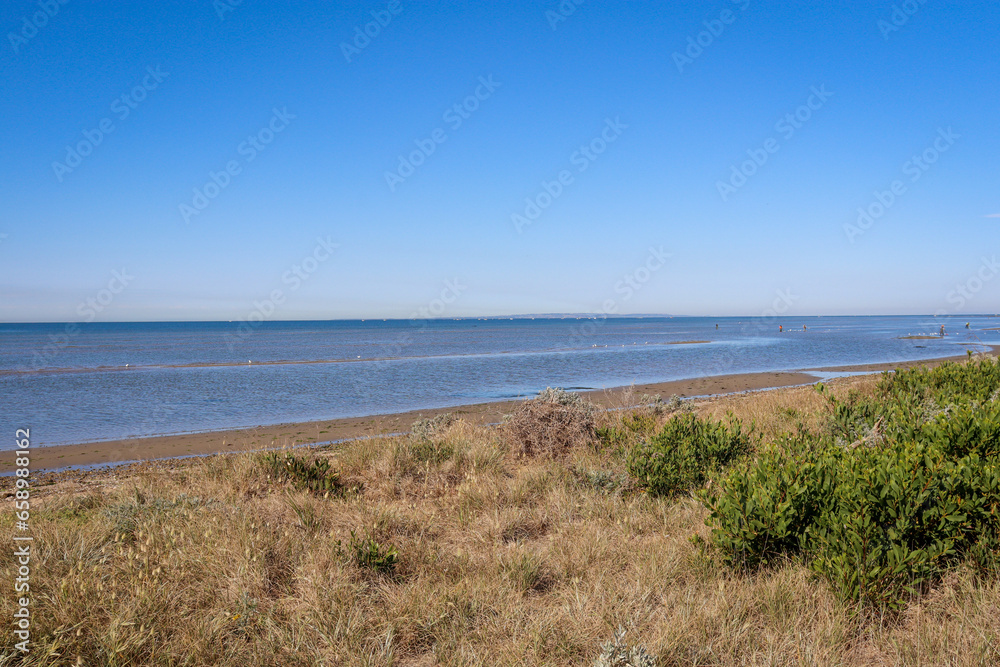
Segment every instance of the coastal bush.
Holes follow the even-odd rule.
[[[594,440],[596,431],[595,416],[597,408],[578,394],[565,391],[559,388],[548,388],[533,399],[522,401],[511,414],[506,416],[502,426],[502,432],[515,456],[529,458],[543,457],[562,458],[574,447],[591,444]]]
[[[831,398],[829,429],[818,436],[806,433],[764,448],[756,459],[734,468],[701,497],[708,507],[713,542],[726,563],[740,567],[757,567],[780,558],[803,557],[817,573],[825,577],[842,600],[864,607],[897,610],[963,561],[983,570],[996,571],[996,549],[1000,544],[1000,407],[991,399],[1000,384],[998,363],[988,360],[962,366],[947,364],[932,370],[919,369],[883,376],[872,398],[850,395],[843,402]]]
[[[576,392],[569,392],[560,387],[548,387],[537,394],[534,400],[545,403],[552,403],[566,407],[576,407],[589,409],[593,407],[582,395]]]
[[[286,482],[301,490],[307,490],[315,494],[322,494],[339,493],[341,486],[339,473],[331,469],[330,460],[323,458],[309,458],[296,456],[290,452],[267,452],[260,457],[260,462],[267,475],[281,482]]]
[[[806,532],[829,503],[828,497],[833,491],[833,476],[841,450],[831,448],[821,453],[818,446],[807,436],[801,435],[763,449],[755,460],[736,465],[714,487],[702,492],[701,497],[711,512],[707,521],[713,528],[712,537],[725,562],[734,567],[755,568],[798,553],[806,537]]]
[[[595,428],[595,438],[601,449],[605,449],[617,454],[623,452],[630,444],[633,436],[625,429],[614,426],[601,426]]]
[[[947,363],[932,369],[914,368],[898,371],[884,376],[882,382],[886,394],[904,394],[909,393],[932,396],[943,404],[967,400],[977,401],[981,403],[995,398],[994,394],[1000,389],[1000,361],[989,357],[963,364]]]
[[[670,419],[657,434],[639,444],[629,455],[628,466],[630,474],[653,495],[666,496],[704,483],[710,473],[717,471],[737,458],[747,454],[752,448],[751,434],[744,431],[740,422],[736,419],[729,424],[700,419],[691,413],[683,413]]]
[[[985,463],[976,454],[953,461],[942,448],[918,445],[879,450],[856,450],[842,460],[828,505],[809,532],[812,568],[827,578],[842,599],[882,608],[899,609],[913,596],[942,575],[948,568],[958,564],[982,538],[988,539],[996,533],[995,513],[1000,487],[995,465]]]

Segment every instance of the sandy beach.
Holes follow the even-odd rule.
[[[37,472],[76,466],[90,466],[176,457],[296,446],[408,431],[413,422],[449,412],[454,413],[473,424],[497,423],[512,410],[515,401],[501,401],[381,415],[282,424],[249,428],[39,447],[32,454],[33,467]],[[786,372],[766,372],[711,376],[582,392],[593,402],[606,407],[622,405],[623,393],[631,390],[638,394],[658,394],[665,398],[675,395],[682,397],[706,396],[808,384],[821,380],[815,373],[852,373],[873,372],[917,366],[933,366],[944,362],[965,359],[965,354],[936,360],[817,368]],[[1,460],[0,474],[13,472],[13,461]],[[992,353],[997,354],[999,349],[994,346]]]

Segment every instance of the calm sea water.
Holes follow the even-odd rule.
[[[548,386],[591,389],[726,373],[799,369],[850,364],[924,359],[956,354],[976,345],[1000,344],[1000,319],[982,316],[955,318],[903,317],[820,317],[771,319],[695,318],[265,322],[251,328],[222,323],[0,324],[0,425],[3,429],[0,449],[11,449],[15,428],[31,427],[34,445],[57,444],[377,414],[529,396]],[[950,335],[934,340],[901,340],[907,334],[936,333],[943,323]]]

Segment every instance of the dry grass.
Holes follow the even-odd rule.
[[[504,422],[500,431],[515,457],[529,458],[544,457],[563,460],[573,449],[592,443],[594,436],[596,406],[580,399],[579,395],[549,388],[538,397],[520,403]]]
[[[663,665],[998,664],[1000,585],[965,575],[951,577],[898,618],[857,622],[803,566],[794,563],[748,576],[725,570],[688,538],[707,534],[704,508],[690,497],[666,501],[593,482],[623,472],[620,458],[585,447],[568,447],[562,459],[514,457],[497,430],[477,428],[458,421],[432,439],[365,440],[330,453],[349,492],[327,498],[267,484],[253,455],[235,455],[150,465],[99,478],[89,487],[38,489],[33,508],[32,606],[34,647],[25,658],[15,654],[9,621],[0,631],[4,665],[593,665],[602,645],[621,625]],[[822,421],[823,399],[811,390],[789,389],[724,398],[697,406],[700,412],[721,416],[729,411],[769,432]],[[391,576],[362,568],[344,552],[352,530],[398,549],[400,562]],[[0,558],[4,578],[13,581],[14,562],[8,548]],[[837,391],[868,386],[864,378],[834,384]],[[0,614],[11,619],[13,595],[0,599]],[[4,512],[0,523],[10,532],[13,512]],[[598,420],[622,420],[620,413],[607,413]]]
[[[752,422],[759,433],[766,439],[772,439],[784,432],[794,432],[799,428],[814,431],[820,428],[827,415],[824,409],[828,400],[812,386],[803,386],[771,391],[750,392],[721,397],[702,402],[695,410],[699,416],[723,419],[729,412],[747,424]],[[867,397],[874,392],[879,375],[865,375],[836,380],[826,385],[831,395],[842,400],[851,390]]]

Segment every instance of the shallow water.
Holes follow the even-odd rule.
[[[733,318],[681,318],[263,322],[252,328],[224,323],[0,324],[0,398],[3,431],[11,436],[0,443],[0,449],[12,448],[14,428],[30,426],[35,445],[55,444],[396,412],[532,395],[547,386],[588,389],[719,374],[925,359],[957,354],[980,345],[1000,344],[1000,332],[984,330],[999,325],[1000,319],[989,317],[934,318],[925,317],[822,317],[766,319]],[[902,340],[900,336],[936,332],[942,323],[950,334],[943,338]]]

